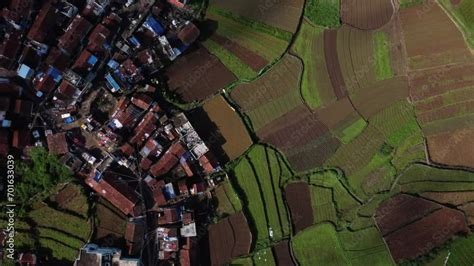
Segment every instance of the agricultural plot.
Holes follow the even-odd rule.
[[[345,254],[338,239],[337,234],[334,228],[331,224],[319,224],[302,231],[292,239],[292,246],[296,259],[300,265],[349,265],[350,261]]]
[[[390,249],[393,258],[398,262],[405,260],[411,260],[427,253],[432,249],[441,245],[448,240],[454,235],[460,233],[466,233],[469,231],[463,213],[457,210],[448,208],[434,202],[405,194],[399,194],[384,202],[377,208],[376,217],[376,221]],[[443,230],[443,234],[438,234],[439,230]]]
[[[457,1],[449,0],[440,0],[439,3],[453,16],[456,21],[457,25],[461,28],[468,43],[471,48],[474,48],[474,2],[467,0],[455,0]]]
[[[345,230],[338,233],[338,237],[347,257],[350,261],[352,265],[395,265],[395,264],[385,243],[380,233],[376,227],[371,227],[364,229],[353,232]]]
[[[314,223],[317,224],[325,222],[330,222],[337,225],[337,219],[338,219],[333,199],[333,193],[331,188],[327,188],[318,186],[310,186],[311,194],[311,200],[314,216]]]
[[[398,183],[403,184],[415,183],[425,181],[443,182],[444,181],[465,183],[474,182],[474,174],[468,171],[456,170],[443,169],[429,166],[421,164],[413,164],[404,171],[400,177]]]
[[[304,14],[309,20],[318,25],[326,27],[332,27],[332,28],[340,26],[340,0],[311,0],[306,3]]]
[[[267,148],[263,146],[254,146],[247,155],[242,158],[233,168],[233,173],[236,179],[237,186],[242,193],[242,197],[252,222],[254,235],[257,246],[263,245],[264,246],[273,241],[279,240],[289,235],[290,231],[289,217],[282,199],[282,188],[281,184],[292,177],[286,166],[272,149]]]
[[[474,163],[472,159],[474,155],[474,143],[471,141],[474,137],[474,129],[466,129],[427,137],[427,142],[429,155],[431,160],[439,164],[446,165],[464,167],[474,168]]]
[[[456,239],[450,247],[450,255],[446,265],[450,266],[461,265],[471,265],[474,260],[474,253],[471,251],[474,250],[474,235],[471,234],[465,238],[460,238]]]
[[[220,221],[216,224],[209,225],[209,235],[210,249],[212,262],[218,265],[223,265],[230,262],[232,258],[248,255],[250,251],[250,247],[252,242],[252,236],[246,219],[243,213],[239,213],[231,216]]]
[[[212,0],[209,3],[211,7],[225,10],[230,12],[233,14],[253,20],[293,33],[296,31],[299,21],[303,11],[304,1],[302,0],[298,0],[294,1],[286,0],[274,2],[270,2],[263,0],[254,1],[250,0],[243,1],[235,0],[226,1]]]
[[[373,43],[374,51],[374,60],[376,72],[376,76],[377,80],[383,80],[388,79],[393,77],[393,73],[391,68],[390,55],[390,45],[387,34],[384,31],[374,32],[373,40],[374,44]]]
[[[58,193],[50,196],[47,204],[39,201],[27,215],[25,219],[18,218],[15,222],[15,248],[26,250],[37,250],[41,252],[37,255],[42,259],[48,258],[49,263],[56,265],[67,264],[72,264],[77,255],[77,250],[83,246],[87,241],[92,232],[88,220],[88,208],[87,197],[81,192],[79,187],[75,185],[70,184],[60,189]],[[0,228],[6,228],[6,217],[0,216]]]
[[[219,216],[225,216],[233,214],[242,210],[242,205],[240,200],[237,194],[231,185],[229,181],[226,181],[216,188],[214,191],[215,198],[217,199],[217,207],[216,211]]]
[[[252,69],[236,55],[230,51],[226,49],[226,45],[225,42],[222,46],[213,40],[209,39],[202,43],[205,48],[212,54],[218,58],[225,66],[228,69],[240,80],[249,80],[255,77],[258,74]],[[232,45],[231,43],[228,44]]]
[[[275,256],[275,260],[277,263],[277,265],[283,265],[294,266],[296,265],[293,260],[292,258],[289,244],[290,244],[288,240],[284,240],[273,246],[273,252]]]
[[[274,256],[271,248],[267,248],[265,249],[259,250],[253,253],[253,264],[256,266],[271,266],[276,265]]]
[[[235,76],[214,56],[210,54],[206,48],[200,47],[197,51],[192,51],[178,58],[174,64],[167,68],[166,74],[169,79],[168,85],[170,90],[180,96],[183,101],[187,102],[200,101],[214,94],[236,80]]]
[[[357,28],[364,30],[371,30],[379,28],[388,23],[392,17],[398,7],[393,4],[398,2],[396,1],[372,0],[368,1],[360,0],[341,0],[341,18],[342,22],[351,26]]]
[[[290,212],[295,234],[313,224],[313,210],[311,204],[311,200],[310,187],[304,182],[299,182],[295,183],[291,183],[285,187],[285,196]]]
[[[329,74],[326,70],[326,63],[324,55],[324,46],[323,33],[324,29],[320,27],[314,26],[305,20],[304,19],[292,49],[295,54],[303,60],[304,67],[301,82],[301,94],[306,104],[312,109],[314,109],[328,104],[336,100],[336,97],[333,90]]]
[[[240,54],[240,50],[244,49],[250,51],[250,54],[246,54],[245,57],[247,57],[251,54],[255,54],[262,58],[257,60],[266,60],[265,64],[273,62],[283,54],[288,45],[289,40],[285,38],[278,38],[278,35],[256,29],[250,25],[243,24],[241,20],[235,20],[215,13],[210,10],[207,15],[207,18],[211,21],[215,21],[218,23],[216,33],[210,38],[222,46],[222,48],[227,49],[233,53],[249,66],[253,66],[255,59],[253,59],[251,63]],[[222,44],[222,38],[225,38],[226,43]],[[230,43],[227,42],[228,39]],[[237,49],[239,52],[235,51]]]
[[[222,148],[230,160],[234,160],[241,155],[252,145],[252,141],[248,133],[246,128],[238,114],[235,111],[222,96],[216,96],[204,103],[203,108],[209,117],[209,118],[216,126],[223,140]]]
[[[422,69],[447,64],[464,63],[471,60],[472,56],[461,33],[449,17],[439,6],[435,1],[428,1],[427,4],[401,10],[400,13],[405,40],[408,58],[408,65],[411,70]],[[438,29],[435,31],[430,31],[434,28]]]
[[[251,119],[254,130],[257,131],[275,119],[281,116],[302,104],[301,98],[298,90],[302,69],[302,64],[297,58],[287,55],[266,74],[253,82],[246,84],[239,85],[231,92],[231,96],[242,109],[243,112]]]
[[[108,243],[108,245],[113,245],[121,246],[122,241],[126,227],[126,218],[121,212],[108,202],[101,198],[98,202],[96,206],[95,220],[95,229],[93,238],[93,242],[99,245]]]

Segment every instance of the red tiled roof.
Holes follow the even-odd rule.
[[[159,206],[162,206],[166,204],[166,200],[164,195],[162,189],[165,185],[165,182],[162,180],[159,181],[154,178],[149,177],[151,178],[146,178],[145,181],[147,184],[153,195],[154,202]]]
[[[108,28],[108,29],[113,31],[117,30],[118,27],[122,20],[122,18],[118,15],[117,14],[112,12],[103,19],[102,24]]]
[[[34,88],[38,91],[40,91],[46,94],[49,93],[55,89],[56,85],[55,81],[54,80],[54,76],[45,74],[38,79],[34,79],[33,84],[34,82]]]
[[[50,31],[54,25],[56,21],[56,8],[52,4],[53,1],[49,0],[42,7],[31,28],[27,35],[28,39],[34,40],[38,42],[43,42]]]
[[[153,163],[149,158],[145,158],[141,160],[140,164],[140,168],[145,171],[148,171]]]
[[[59,97],[63,99],[71,99],[74,95],[77,89],[70,83],[68,81],[64,80],[63,79],[59,86],[57,92]]]
[[[153,132],[156,129],[158,120],[157,115],[152,112],[148,112],[143,119],[134,130],[135,134],[134,135],[130,140],[130,143],[134,144],[138,144],[141,145]]]
[[[16,100],[15,101],[15,105],[14,112],[18,114],[21,114],[26,116],[30,116],[33,108],[33,103],[29,101],[18,99]]]
[[[74,63],[72,67],[73,70],[79,74],[82,74],[87,75],[91,70],[91,69],[93,66],[89,64],[89,58],[94,55],[93,54],[87,50],[83,50],[79,56]]]
[[[131,102],[138,107],[144,110],[147,110],[150,106],[153,100],[151,97],[143,93],[138,93],[140,94],[136,94],[132,97]]]
[[[185,194],[189,193],[187,185],[185,180],[183,180],[179,182],[178,185],[179,190],[180,194]]]
[[[74,54],[75,50],[79,47],[81,41],[87,34],[91,30],[93,25],[88,21],[84,18],[79,15],[77,15],[68,27],[65,34],[60,37],[58,41],[58,46],[66,51],[70,54]]]
[[[61,71],[63,71],[68,67],[70,63],[70,59],[68,55],[63,52],[58,48],[57,47],[53,47],[45,60],[47,64],[56,68]]]
[[[124,143],[126,144],[123,144],[120,148],[121,151],[126,155],[130,156],[134,153],[135,149],[128,143]]]
[[[189,163],[183,158],[181,158],[180,161],[181,166],[185,172],[188,177],[192,177],[194,174],[190,167]]]
[[[67,133],[63,132],[62,133],[52,134],[48,135],[47,138],[48,148],[51,154],[66,154],[68,151],[68,146],[66,140],[66,134]]]
[[[136,192],[124,182],[120,180],[115,176],[105,172],[102,178],[98,183],[94,179],[92,174],[86,179],[86,183],[93,189],[116,207],[125,214],[128,215],[132,214],[138,200]]]
[[[189,250],[181,249],[179,252],[180,256],[179,254],[180,265],[183,266],[189,266],[191,265],[190,260],[190,254]]]
[[[185,45],[189,45],[193,43],[199,37],[200,33],[199,29],[191,22],[190,22],[184,26],[180,31],[177,36]]]
[[[199,162],[203,169],[206,174],[210,174],[214,171],[214,167],[210,161],[207,153],[199,158]]]
[[[3,57],[9,60],[13,60],[16,59],[16,56],[18,52],[21,47],[20,36],[20,34],[16,32],[12,32],[12,33],[7,34],[2,44],[0,44],[0,57]]]
[[[101,54],[105,51],[105,49],[104,45],[106,45],[110,40],[112,36],[112,35],[109,29],[107,29],[104,25],[100,24],[98,24],[93,30],[89,37],[89,41],[87,47],[88,50],[94,53]]]
[[[153,165],[150,169],[150,173],[154,176],[157,177],[167,173],[168,172],[179,162],[179,157],[181,157],[185,152],[185,150],[181,143],[177,142],[172,145],[166,153],[162,156],[158,162]]]
[[[176,208],[165,208],[164,207],[162,216],[159,217],[158,222],[159,225],[170,224],[176,223],[179,222],[178,212],[177,212]]]

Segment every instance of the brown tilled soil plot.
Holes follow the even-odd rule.
[[[282,266],[294,266],[295,264],[292,259],[290,249],[289,242],[288,240],[284,240],[273,246],[273,251],[277,265]]]
[[[342,75],[337,48],[337,38],[338,30],[325,30],[324,33],[324,46],[326,65],[334,92],[337,98],[337,99],[341,99],[347,96],[347,92],[345,83]]]
[[[308,170],[322,165],[336,150],[340,145],[340,141],[332,135],[327,127],[317,118],[316,114],[310,112],[305,106],[297,108],[274,121],[261,130],[257,131],[257,135],[264,141],[273,145],[284,152],[293,168],[298,171]]]
[[[433,211],[442,207],[442,206],[433,202],[417,197],[405,194],[399,194],[384,202],[377,208],[375,218],[382,235],[386,235],[420,218]]]
[[[180,95],[184,102],[200,101],[212,95],[225,87],[229,84],[236,80],[236,77],[214,56],[209,53],[204,47],[201,47],[196,50],[181,56],[167,69],[166,73],[169,79],[168,83],[170,90]]]
[[[470,202],[470,203],[465,204],[461,206],[460,206],[459,210],[460,209],[464,212],[467,217],[468,223],[471,227],[472,226],[474,225],[474,202]]]
[[[465,129],[451,132],[434,135],[427,137],[427,142],[429,157],[433,162],[444,165],[465,167],[474,168],[474,142],[472,141],[474,138],[474,129]]]
[[[224,9],[238,15],[262,22],[269,25],[294,33],[296,30],[303,10],[304,0],[280,0],[276,1],[260,0],[228,0],[224,1],[220,0],[211,0],[209,5]]]
[[[448,240],[454,235],[459,233],[466,234],[469,232],[463,213],[459,211],[447,208],[442,208],[428,215],[423,218],[400,229],[386,236],[385,239],[392,255],[395,261],[399,262],[403,260],[409,260],[414,259],[431,251],[432,249],[441,245]]]
[[[379,28],[389,22],[396,9],[393,5],[391,0],[341,0],[341,19],[344,23],[360,29],[366,30],[375,29]]]
[[[306,182],[299,182],[297,183],[292,183],[286,186],[285,191],[286,200],[288,204],[290,211],[295,234],[313,224],[313,211],[311,203],[311,196],[309,186]]]
[[[220,221],[216,224],[209,225],[209,241],[212,265],[224,265],[231,261],[232,258],[249,254],[252,240],[251,233],[246,219],[242,212],[231,216]]]
[[[347,117],[351,115],[355,110],[352,105],[348,97],[346,97],[339,100],[324,107],[316,109],[317,116],[321,122],[322,122],[330,129],[335,129],[337,125]]]
[[[453,22],[434,0],[428,0],[425,4],[414,7],[401,10],[400,15],[406,43],[407,55],[409,58],[409,65],[411,69],[420,69],[442,65],[450,63],[457,63],[469,61],[472,56],[461,33]]]
[[[225,142],[222,147],[231,161],[233,160],[242,154],[252,145],[252,141],[240,117],[230,105],[226,101],[222,96],[216,96],[205,103],[203,107],[209,117],[216,125],[220,133],[225,140]]]
[[[248,49],[229,39],[216,33],[214,33],[211,38],[214,41],[219,44],[233,54],[252,69],[257,72],[266,66],[269,62],[265,59],[259,55]]]
[[[420,195],[424,197],[443,204],[458,205],[464,204],[469,202],[474,201],[474,191],[459,191],[454,192],[425,192]]]

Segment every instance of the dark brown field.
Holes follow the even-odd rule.
[[[326,30],[324,33],[324,46],[326,65],[334,92],[337,98],[337,99],[341,99],[347,96],[347,92],[345,83],[342,74],[337,49],[337,38],[338,30]]]
[[[395,12],[395,8],[392,3],[396,1],[384,0],[341,0],[341,18],[344,23],[360,29],[366,30],[370,30],[379,28],[389,22]]]
[[[209,225],[209,241],[212,265],[224,265],[231,261],[231,259],[240,256],[249,255],[252,239],[251,233],[246,219],[243,213],[239,213],[231,216],[220,221],[216,224]]]
[[[236,80],[236,78],[216,57],[212,55],[205,48],[201,47],[198,50],[190,52],[180,57],[167,69],[166,73],[169,79],[169,83],[168,84],[171,91],[180,95],[183,101],[190,102],[203,100],[224,88],[229,84]]]
[[[466,235],[469,231],[465,218],[462,212],[447,208],[442,208],[428,215],[423,218],[400,229],[386,236],[385,239],[393,257],[396,262],[414,259],[429,252],[434,248],[440,246],[448,240],[454,235],[461,233]]]
[[[280,242],[277,245],[273,246],[273,251],[277,265],[282,266],[288,266],[297,265],[293,262],[290,251],[289,241],[285,240]]]
[[[313,211],[311,203],[311,196],[309,187],[307,183],[303,182],[299,182],[297,183],[292,183],[286,186],[285,191],[286,200],[288,204],[290,211],[295,234],[313,224]]]
[[[266,66],[269,62],[265,59],[259,55],[250,50],[227,38],[216,33],[214,33],[211,38],[214,41],[219,44],[237,57],[255,71],[257,72]]]
[[[439,164],[474,168],[474,162],[472,158],[474,158],[474,142],[472,141],[474,138],[474,129],[465,129],[452,132],[444,133],[427,137],[428,151],[430,159]]]
[[[400,194],[382,203],[377,209],[375,218],[382,235],[386,235],[394,231],[399,229],[415,220],[420,218],[433,211],[442,207],[442,206],[431,201],[405,194]]]

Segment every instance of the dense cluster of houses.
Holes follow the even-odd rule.
[[[32,146],[43,146],[54,154],[96,193],[108,201],[129,218],[124,234],[127,250],[88,244],[80,250],[75,265],[132,265],[139,265],[145,247],[151,248],[156,256],[153,260],[190,265],[196,254],[195,238],[199,235],[194,209],[188,202],[207,196],[213,183],[210,176],[220,170],[219,163],[183,113],[163,107],[157,99],[159,84],[150,82],[150,78],[186,51],[201,34],[192,21],[192,13],[183,0],[49,0],[42,1],[26,0],[11,0],[1,4],[0,37],[0,156],[14,153],[24,157]],[[106,122],[99,122],[84,104],[94,91],[100,99],[106,91],[116,101]]]

